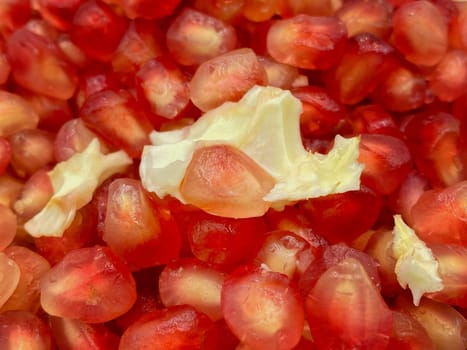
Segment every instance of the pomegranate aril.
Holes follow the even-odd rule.
[[[366,97],[381,83],[384,78],[391,70],[395,63],[394,54],[394,50],[391,46],[381,39],[369,33],[360,33],[349,39],[344,51],[339,62],[331,70],[324,73],[324,77],[329,92],[336,96],[343,104],[355,104],[361,101]]]
[[[88,97],[96,93],[106,90],[118,90],[121,86],[121,85],[115,73],[107,70],[100,66],[96,66],[98,67],[93,67],[87,71],[83,73],[81,77],[80,76],[79,88],[77,92],[75,102],[78,108],[81,108]]]
[[[177,66],[167,58],[160,57],[147,61],[140,69],[135,76],[138,94],[141,100],[148,104],[152,113],[167,119],[172,119],[176,117],[183,111],[190,101],[190,94],[187,79],[183,73]]]
[[[467,328],[467,321],[459,312],[449,305],[436,302],[427,298],[422,298],[419,306],[415,307],[412,303],[411,298],[406,295],[400,295],[395,302],[395,306],[396,310],[408,313],[412,317],[422,325],[437,350],[464,350],[467,346],[467,339],[465,336]]]
[[[50,24],[61,30],[66,31],[70,29],[72,20],[75,13],[79,6],[83,4],[87,0],[37,0],[37,9],[43,18],[47,20]]]
[[[114,72],[120,74],[127,74],[124,79],[131,81],[135,72],[145,63],[149,60],[162,54],[163,50],[163,35],[156,23],[143,20],[135,20],[131,21],[116,50],[113,55],[111,63]]]
[[[178,63],[186,66],[198,65],[234,49],[237,44],[237,38],[235,30],[231,25],[216,18],[190,8],[185,8],[176,16],[167,30],[166,37],[167,48]]]
[[[452,244],[467,245],[467,213],[465,209],[465,205],[467,198],[467,181],[463,181],[454,185],[441,189],[428,190],[422,194],[412,208],[411,213],[412,223],[412,227],[420,238],[428,243]]]
[[[193,255],[202,261],[220,266],[224,268],[230,268],[242,263],[246,263],[255,256],[263,240],[266,229],[263,218],[247,218],[241,219],[225,218],[200,212],[198,213],[187,214],[188,218],[185,228],[185,232]]]
[[[267,35],[267,48],[268,52],[276,61],[301,68],[312,69],[327,69],[334,66],[342,55],[347,41],[347,33],[345,24],[336,17],[319,17],[304,15],[303,14],[287,19],[278,20],[272,24]]]
[[[464,282],[467,280],[467,247],[450,244],[430,244],[429,247],[439,264],[438,270],[443,284],[443,288],[441,291],[429,294],[427,296],[432,299],[441,302],[462,307],[467,307],[467,283]]]
[[[41,306],[49,315],[77,319],[87,323],[100,323],[112,320],[128,311],[136,300],[136,291],[135,282],[129,270],[123,261],[112,253],[108,247],[96,247],[76,249],[71,251],[41,279]]]
[[[41,169],[54,162],[53,141],[54,136],[52,133],[38,129],[31,129],[18,132],[10,136],[9,140],[11,147],[11,165],[17,175],[21,177],[29,176]]]
[[[150,143],[148,135],[153,128],[142,111],[135,98],[127,90],[103,90],[88,97],[80,110],[80,115],[86,126],[98,134],[112,146],[123,149],[133,158],[140,157],[143,146]]]
[[[111,60],[112,56],[125,32],[128,24],[126,20],[118,15],[107,5],[99,1],[92,0],[88,0],[81,5],[74,14],[70,30],[71,40],[90,57],[97,60],[106,62]]]
[[[342,6],[343,0],[285,0],[283,5],[282,14],[284,16],[297,15],[302,13],[315,16],[330,16],[334,14],[336,10]]]
[[[180,4],[181,0],[118,0],[124,11],[126,16],[131,19],[139,18],[150,19],[159,19],[170,16],[176,9],[179,4]]]
[[[393,314],[393,331],[387,349],[393,350],[436,350],[433,342],[421,324],[406,312],[394,311]]]
[[[355,135],[364,134],[383,134],[402,138],[402,134],[399,129],[399,127],[392,115],[385,110],[381,105],[375,104],[371,104],[367,105],[361,105],[354,109],[348,116],[349,121],[352,126],[353,132]]]
[[[273,231],[268,233],[255,259],[255,263],[259,265],[265,264],[272,271],[286,275],[291,279],[305,270],[307,266],[304,266],[310,262],[304,259],[304,258],[310,248],[309,243],[294,233],[286,231]]]
[[[276,14],[280,11],[281,4],[282,0],[245,0],[242,9],[242,13],[245,18],[251,21],[256,22],[261,22],[266,21],[272,18]]]
[[[392,6],[385,0],[377,0],[373,1],[361,0],[352,0],[348,1],[345,1],[341,7],[337,10],[335,14],[346,26],[348,32],[348,36],[350,37],[360,33],[370,33],[381,38],[385,38],[389,35],[392,28]]]
[[[302,102],[303,110],[300,119],[301,130],[303,135],[312,137],[329,135],[336,131],[340,123],[343,122],[346,114],[343,106],[338,102],[332,98],[324,88],[313,86],[303,86],[291,90],[292,94]]]
[[[40,290],[39,285],[41,279],[50,269],[50,263],[40,255],[29,249],[21,246],[12,246],[5,249],[4,252],[9,258],[16,262],[20,270],[20,278],[15,290],[6,303],[1,307],[0,311],[17,310],[24,310],[33,312],[37,312],[40,306],[39,297]]]
[[[413,155],[414,161],[417,168],[422,174],[428,178],[432,186],[444,186],[451,185],[463,180],[466,165],[462,163],[460,145],[461,133],[461,129],[460,121],[449,113],[442,112],[436,113],[428,113],[422,112],[409,117],[405,122],[403,126],[403,131],[406,137],[408,145]]]
[[[62,99],[66,100],[73,96],[77,83],[77,75],[74,66],[70,64],[56,43],[50,38],[36,34],[25,27],[14,32],[7,40],[7,50],[8,58],[12,68],[12,77],[20,86],[37,93],[46,95],[53,98]]]
[[[57,44],[61,50],[68,60],[70,62],[74,65],[79,68],[83,68],[90,63],[89,59],[81,49],[71,41],[70,35],[67,33],[61,33],[56,40]]]
[[[26,222],[41,210],[47,203],[53,194],[53,187],[46,169],[41,169],[30,176],[24,185],[20,190],[13,207],[18,216],[19,222]]]
[[[222,288],[222,294],[221,299],[223,315],[230,329],[242,342],[258,350],[280,350],[291,349],[299,342],[304,324],[304,313],[302,301],[295,286],[287,276],[279,273],[270,271],[266,268],[253,265],[246,265],[239,268],[227,277]]]
[[[170,263],[165,266],[159,278],[159,292],[162,303],[167,307],[187,304],[204,313],[209,316],[212,320],[216,321],[223,318],[221,307],[221,291],[222,285],[227,274],[215,268],[211,265],[192,258],[185,258]]]
[[[397,189],[412,169],[412,161],[410,152],[405,142],[398,138],[392,136],[380,134],[362,134],[361,136],[359,160],[365,167],[362,173],[361,178],[362,184],[383,195],[388,195]]]
[[[6,49],[6,44],[3,38],[0,37],[0,85],[2,85],[6,83],[7,82],[10,75],[11,70],[11,66],[8,60]]]
[[[451,50],[445,54],[433,71],[429,76],[430,87],[434,94],[436,96],[442,101],[446,101],[451,102],[464,94],[467,88],[467,53],[462,50]]]
[[[102,239],[108,244],[110,248],[124,259],[132,269],[139,269],[152,266],[165,264],[179,256],[181,240],[175,221],[169,211],[152,203],[138,180],[124,178],[112,181],[108,188],[106,210],[103,225],[103,234]]]
[[[242,8],[245,0],[194,0],[194,7],[198,10],[206,13],[221,20],[229,22],[236,22],[240,20]]]
[[[0,176],[0,205],[3,205],[12,209],[15,202],[19,196],[21,191],[23,187],[23,182],[9,174],[10,173],[6,173]]]
[[[269,204],[262,199],[273,188],[275,181],[269,174],[250,158],[241,151],[232,146],[226,145],[214,145],[196,149],[186,171],[179,191],[187,202],[211,214],[236,218],[243,218],[261,216],[268,210]]]
[[[6,171],[10,163],[12,154],[11,147],[9,141],[3,137],[0,136],[0,176],[4,174]]]
[[[0,2],[0,32],[4,37],[8,37],[13,31],[19,28],[25,24],[29,20],[32,15],[31,0],[8,0]]]
[[[72,250],[90,246],[96,241],[96,228],[97,220],[96,215],[93,211],[94,209],[91,205],[87,205],[78,211],[70,226],[66,229],[61,237],[43,237],[35,238],[34,241],[35,246],[38,252],[52,264],[54,265],[64,258],[66,254]]]
[[[401,52],[408,61],[417,65],[429,67],[436,65],[441,59],[446,52],[448,47],[448,20],[447,15],[443,13],[439,7],[427,0],[414,0],[406,3],[397,8],[394,13],[393,20],[393,25],[392,40],[397,49]]]
[[[6,255],[4,252],[0,252],[0,273],[1,271],[0,280],[0,308],[6,303],[15,290],[18,285],[21,275],[21,271],[17,263]]]
[[[0,136],[6,137],[22,130],[36,128],[39,122],[39,117],[29,102],[17,94],[14,94],[6,91],[0,90],[0,114],[3,116],[0,120]]]
[[[147,314],[142,317],[128,328],[123,334],[119,346],[119,350],[138,350],[146,348],[170,350],[196,350],[200,349],[215,350],[205,346],[209,341],[210,331],[214,324],[206,315],[187,305],[181,305],[179,306],[174,306]]]
[[[119,337],[111,331],[106,326],[99,324],[87,324],[78,320],[61,318],[51,316],[49,320],[50,327],[55,341],[60,350],[79,350],[88,349],[113,350],[118,348]]]
[[[392,314],[361,262],[353,257],[347,257],[327,269],[319,278],[307,296],[305,308],[312,336],[318,349],[358,348],[363,349],[385,349],[389,341],[393,323]]]
[[[293,85],[296,80],[300,78],[299,72],[297,68],[292,66],[276,62],[275,60],[269,57],[265,56],[258,56],[258,60],[262,65],[265,70],[267,77],[268,85],[277,87],[283,89],[290,89]]]
[[[20,29],[26,29],[35,34],[42,37],[50,39],[55,42],[59,35],[59,31],[42,18],[32,18]]]
[[[25,311],[17,310],[0,313],[0,344],[2,344],[2,350],[16,350],[20,349],[41,350],[52,350],[55,348],[50,330],[44,322],[37,316],[31,312]]]
[[[15,237],[17,228],[17,218],[15,213],[8,207],[0,203],[0,251],[2,251],[12,243]]]
[[[65,161],[76,153],[83,151],[94,138],[98,136],[86,127],[81,119],[72,119],[72,120],[65,122],[58,131],[55,137],[54,146],[54,156],[57,162]],[[106,152],[105,146],[101,141],[101,151]]]
[[[372,227],[376,222],[383,208],[383,202],[380,196],[366,188],[356,191],[350,191],[342,193],[329,195],[307,200],[301,203],[301,206],[310,217],[312,222],[313,227],[317,233],[332,243],[345,242],[351,245],[352,241]],[[354,219],[359,217],[359,221]]]

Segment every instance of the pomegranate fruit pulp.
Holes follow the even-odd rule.
[[[467,342],[467,5],[464,1],[446,0],[9,0],[0,2],[0,349],[75,350],[151,350],[466,350]]]

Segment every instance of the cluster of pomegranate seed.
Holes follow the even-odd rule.
[[[0,348],[4,350],[30,349],[45,350],[131,350],[152,349],[175,350],[466,350],[467,338],[467,2],[448,0],[1,0],[0,5]],[[191,205],[170,196],[161,198],[144,188],[138,172],[144,147],[151,144],[151,131],[174,131],[194,123],[207,112],[240,99],[257,84],[286,90],[302,104],[298,127],[305,150],[325,155],[333,148],[335,136],[358,137],[358,162],[364,166],[358,189],[288,203],[282,208],[270,208],[262,199],[276,182],[262,167],[232,145],[217,143],[196,150],[179,190]],[[76,156],[89,153],[94,144],[109,162],[119,156],[126,165],[111,170],[103,168],[92,185],[85,182],[77,189],[69,185],[89,175]],[[46,208],[52,224],[68,209],[64,231],[47,235],[47,224],[36,234],[29,227]],[[409,231],[396,234],[394,216],[403,219]],[[434,288],[418,289],[434,269]],[[274,160],[275,150],[266,149],[265,158]],[[235,202],[224,202],[235,191]],[[221,215],[231,209],[235,215]]]

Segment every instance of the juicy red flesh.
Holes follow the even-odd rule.
[[[118,349],[293,350],[375,349],[380,350],[465,350],[467,346],[467,211],[467,2],[445,0],[0,0],[0,348],[38,350]],[[256,84],[284,89],[302,103],[299,124],[287,130],[300,135],[304,149],[320,158],[331,151],[336,135],[359,138],[358,159],[362,169],[360,184],[352,190],[288,203],[270,203],[263,198],[279,180],[237,148],[213,137],[212,142],[198,142],[178,189],[188,204],[168,195],[162,198],[146,191],[138,173],[143,148],[157,139],[151,131],[178,131],[225,102],[238,101]],[[28,222],[44,208],[66,208],[81,189],[60,199],[59,179],[48,176],[53,168],[83,151],[96,138],[104,155],[123,150],[134,163],[108,179],[104,173],[88,203],[77,209],[61,237],[32,237],[27,233]],[[433,254],[443,288],[423,294],[418,308],[397,279],[393,226],[398,213]],[[275,149],[264,149],[267,161],[275,160]],[[82,169],[76,168],[72,175],[80,179]],[[417,265],[417,251],[409,253]],[[278,108],[270,107],[271,121]],[[332,171],[319,181],[334,177]]]

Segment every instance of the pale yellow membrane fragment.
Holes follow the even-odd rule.
[[[101,183],[114,174],[123,171],[126,167],[132,163],[132,159],[123,151],[106,154],[101,153],[99,140],[95,138],[89,144],[82,152],[75,154],[67,160],[59,163],[48,173],[53,187],[54,193],[44,208],[32,218],[24,224],[24,228],[31,236],[36,237],[46,236],[51,237],[61,237],[65,229],[69,227],[73,220],[77,211],[91,201],[94,191]]]

